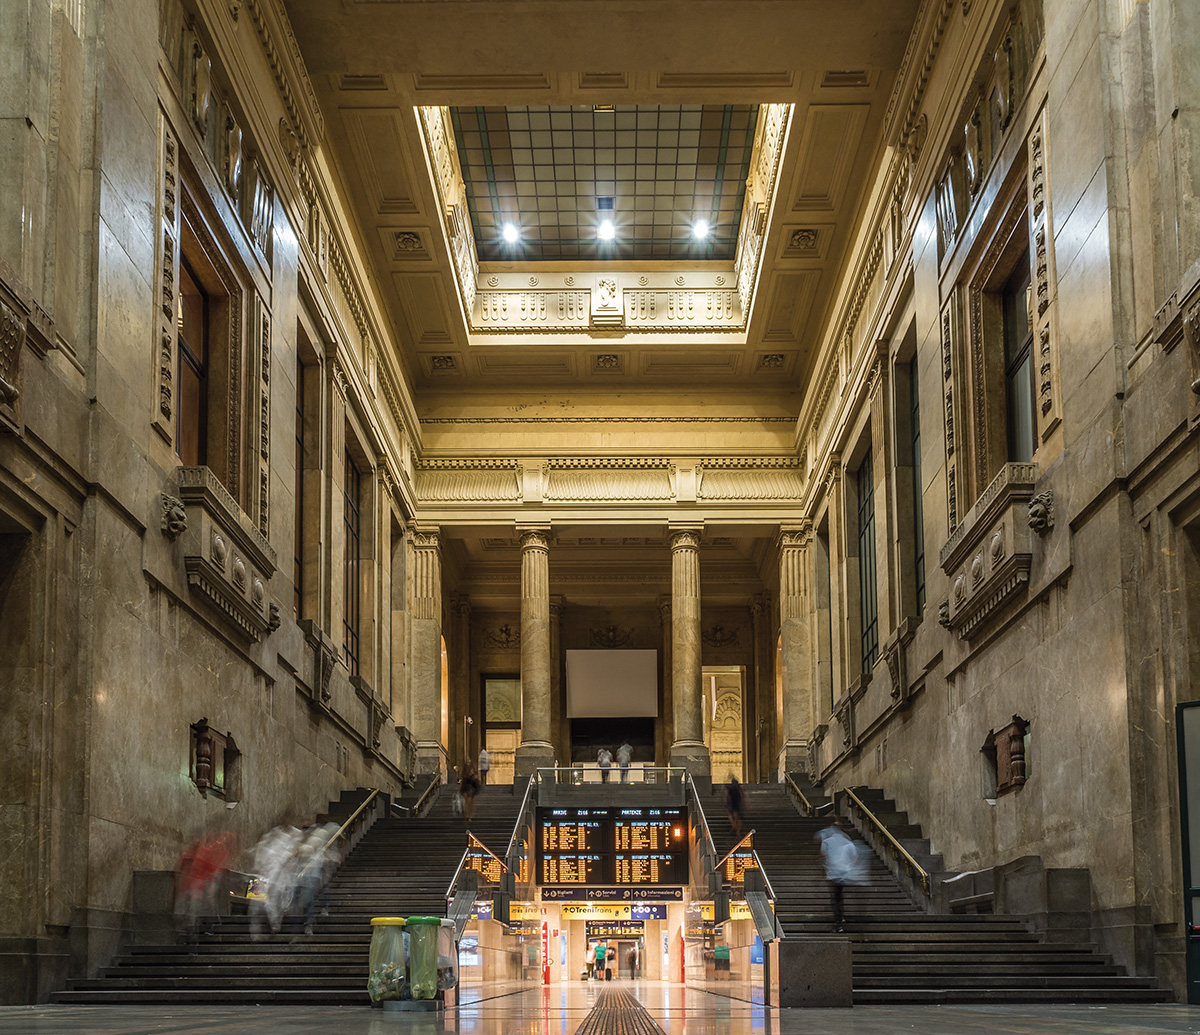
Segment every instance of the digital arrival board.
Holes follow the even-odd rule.
[[[688,882],[688,829],[686,809],[675,808],[538,808],[537,813],[538,834],[537,883],[550,886],[612,885],[632,887],[677,886]]]

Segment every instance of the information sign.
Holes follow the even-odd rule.
[[[592,809],[538,808],[537,873],[539,885],[553,887],[612,885],[640,890],[687,883],[688,849],[687,813],[683,808],[596,808]]]

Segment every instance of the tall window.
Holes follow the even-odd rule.
[[[1027,253],[1022,256],[1004,287],[1002,294],[1008,458],[1009,462],[1029,462],[1035,450],[1035,423],[1034,408],[1035,390],[1032,352],[1033,330],[1029,260]]]
[[[295,461],[295,503],[293,576],[294,590],[294,612],[297,619],[301,617],[303,594],[304,495],[304,420],[305,368],[302,362],[297,360],[294,457]]]
[[[858,536],[861,630],[861,653],[863,674],[869,673],[873,669],[878,653],[878,611],[875,542],[872,453],[869,448],[856,474],[858,505]]]
[[[208,299],[187,262],[180,262],[180,291],[177,304],[178,353],[176,376],[178,399],[176,414],[176,449],[182,463],[187,467],[207,464],[208,325],[209,313]]]
[[[925,558],[921,464],[921,439],[918,370],[917,361],[914,357],[909,367],[911,448],[913,488],[913,521],[914,567],[917,613],[923,613],[926,601]]]
[[[361,476],[348,450],[345,456],[344,504],[345,543],[344,564],[343,655],[351,676],[358,675],[360,612],[360,588],[359,584],[361,525]]]

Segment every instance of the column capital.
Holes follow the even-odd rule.
[[[440,526],[432,523],[413,523],[408,530],[409,537],[415,548],[440,549]]]
[[[549,597],[549,613],[552,619],[560,619],[563,613],[565,606],[565,598],[559,594],[554,594]]]
[[[673,523],[668,526],[669,541],[672,552],[683,549],[699,550],[703,526],[695,524],[679,525]]]
[[[667,596],[660,596],[657,602],[657,608],[661,621],[665,622],[670,620],[672,611],[672,599]]]
[[[469,617],[473,610],[473,606],[470,600],[464,597],[456,597],[451,602],[450,607],[453,614],[460,617]]]
[[[812,531],[812,520],[807,518],[797,523],[782,523],[776,538],[776,547],[780,550],[805,547],[810,542]]]
[[[517,524],[516,532],[522,551],[535,549],[548,550],[550,535],[550,525],[533,525]]]

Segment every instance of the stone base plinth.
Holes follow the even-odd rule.
[[[779,1007],[849,1007],[853,1006],[851,947],[849,938],[832,936],[828,938],[783,939],[778,942],[779,994]]]
[[[711,762],[708,750],[702,743],[678,742],[671,746],[669,758],[669,766],[684,768],[691,777],[711,777]]]
[[[535,743],[523,744],[518,745],[515,753],[514,768],[514,787],[524,786],[525,782],[537,769],[554,767],[555,761],[555,754],[553,746],[548,743]]]

